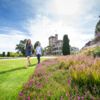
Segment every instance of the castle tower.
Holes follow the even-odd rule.
[[[58,34],[55,34],[55,38],[56,40],[54,41],[58,41]]]

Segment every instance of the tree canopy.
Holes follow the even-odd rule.
[[[63,45],[62,49],[63,55],[69,55],[70,53],[70,48],[68,35],[64,35],[63,40]]]
[[[25,57],[25,53],[26,43],[27,39],[23,39],[25,40],[20,40],[19,44],[17,44],[15,49],[19,51],[17,52],[21,52]]]

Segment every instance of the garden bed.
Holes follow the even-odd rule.
[[[100,58],[95,58],[88,56],[77,56],[73,55],[75,56],[70,56],[60,57],[55,59],[47,60],[43,62],[37,66],[34,73],[30,78],[28,82],[23,86],[23,90],[19,93],[19,100],[57,100],[99,100],[100,98],[100,77]]]

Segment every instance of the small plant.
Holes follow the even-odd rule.
[[[96,47],[93,53],[93,56],[96,57],[100,57],[100,47]]]

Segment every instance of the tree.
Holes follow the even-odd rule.
[[[39,43],[41,42],[37,41],[36,41],[34,45],[34,48],[35,50],[38,44]]]
[[[5,52],[2,52],[2,56],[5,57]]]
[[[96,26],[95,33],[96,35],[99,31],[100,33],[100,20],[99,20]]]
[[[7,57],[10,57],[10,52],[7,52]]]
[[[63,55],[69,55],[70,53],[70,47],[69,42],[68,35],[64,35],[63,40],[63,44],[62,49]]]
[[[26,43],[27,39],[23,39],[25,40],[20,40],[19,44],[16,45],[16,51],[17,49],[19,53],[20,51],[25,57],[25,51]]]

